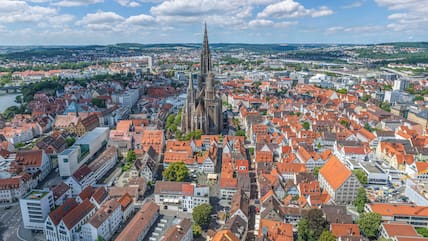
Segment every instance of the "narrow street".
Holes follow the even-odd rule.
[[[248,154],[250,165],[249,164],[250,169],[249,173],[250,179],[250,196],[249,215],[248,232],[247,236],[247,240],[255,240],[256,235],[255,232],[256,215],[257,211],[256,201],[258,198],[257,176],[257,173],[252,162],[252,156]]]

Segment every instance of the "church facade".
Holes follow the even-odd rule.
[[[208,43],[207,27],[205,23],[205,27],[201,59],[200,74],[198,78],[198,85],[196,89],[191,78],[189,78],[189,83],[187,91],[187,97],[182,114],[182,121],[181,129],[183,133],[187,133],[199,130],[204,134],[219,134],[221,131],[223,126],[222,107],[221,99],[217,95],[214,85],[215,84],[214,75],[211,71],[212,70],[211,55]]]

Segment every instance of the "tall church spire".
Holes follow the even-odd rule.
[[[206,76],[211,70],[211,57],[209,48],[208,37],[207,29],[207,25],[205,22],[205,26],[204,35],[203,44],[201,56],[201,75],[202,75]]]
[[[188,87],[188,89],[193,91],[193,84],[192,75],[190,72],[189,76]]]

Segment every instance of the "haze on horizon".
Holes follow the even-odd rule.
[[[0,46],[31,45],[78,45],[128,43],[199,43],[202,37],[203,22],[207,21],[211,43],[362,43],[404,42],[411,41],[428,41],[428,18],[428,5],[425,0],[327,0],[323,1],[303,0],[143,0],[2,0],[0,6]]]

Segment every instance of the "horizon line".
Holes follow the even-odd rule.
[[[127,42],[116,42],[118,43],[96,44],[37,44],[12,45],[1,45],[0,43],[0,48],[5,47],[74,47],[97,46],[105,46],[125,44],[151,45],[172,45],[176,44],[177,45],[181,44],[186,45],[186,44],[199,45],[203,44],[199,42],[181,42],[149,43]],[[298,42],[282,43],[275,42],[269,43],[258,43],[236,42],[211,42],[210,45],[223,44],[231,44],[254,45],[281,45],[285,46],[290,45],[376,45],[383,44],[406,43],[428,43],[428,41],[393,41],[395,42],[361,43],[339,43],[341,42],[336,43],[332,42],[326,43],[309,42],[297,43]]]

